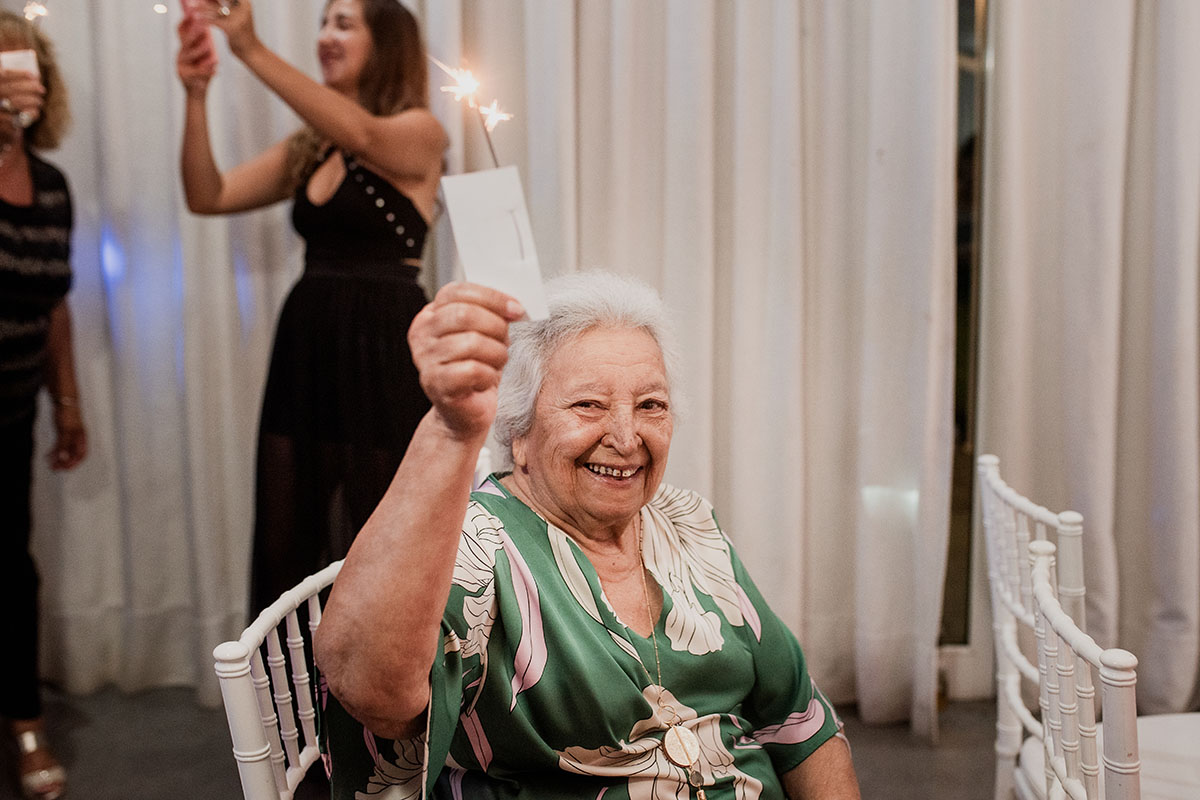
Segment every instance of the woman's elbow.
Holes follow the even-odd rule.
[[[197,215],[209,216],[219,213],[215,202],[199,197],[195,197],[185,194],[185,201],[188,211]]]
[[[336,635],[336,631],[331,631],[330,620],[324,620],[313,635],[313,654],[316,665],[331,691],[340,698],[349,699],[348,687],[354,684],[353,672],[354,660],[351,652],[341,644],[346,638]]]
[[[419,696],[382,692],[372,686],[373,682],[341,684],[335,679],[325,676],[330,693],[348,714],[363,724],[365,728],[381,738],[404,740],[416,736],[424,730],[423,722],[429,703],[428,685],[422,700]],[[356,691],[353,687],[357,685],[366,691]]]
[[[182,193],[186,206],[191,213],[201,215],[210,215],[217,214],[222,212],[223,181],[219,179],[214,180],[203,178],[190,174],[185,168],[182,173]]]
[[[314,657],[329,690],[347,712],[378,736],[397,739],[409,738],[421,731],[420,724],[429,703],[430,691],[427,674],[418,678],[413,674],[392,678],[384,677],[385,670],[374,664],[361,647],[347,647],[334,633],[326,634],[323,624],[314,637]]]

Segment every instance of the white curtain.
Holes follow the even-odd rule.
[[[802,639],[813,675],[837,703],[855,701],[869,721],[911,719],[919,732],[934,735],[938,636],[949,504],[953,306],[954,6],[950,0],[860,2],[773,0],[426,0],[416,3],[432,55],[449,64],[468,64],[483,81],[482,95],[516,114],[492,134],[499,162],[521,171],[544,275],[602,266],[638,276],[659,287],[674,310],[685,344],[687,411],[676,433],[667,480],[707,493],[768,598]],[[79,125],[58,159],[72,178],[80,213],[77,237],[76,337],[95,446],[92,460],[75,476],[39,474],[38,545],[46,578],[47,669],[77,691],[114,681],[129,688],[167,683],[196,684],[207,701],[215,697],[207,651],[240,628],[246,576],[257,403],[276,309],[301,260],[283,208],[229,220],[195,219],[182,210],[176,162],[182,99],[173,74],[175,8],[160,18],[141,0],[94,4],[57,0],[45,25],[69,67]],[[227,56],[211,95],[220,161],[228,166],[289,131],[295,122]],[[260,35],[287,58],[310,69],[319,0],[255,0]],[[437,92],[434,109],[451,134],[450,171],[492,166],[478,122]],[[442,219],[430,257],[429,287],[455,275],[449,225]]]
[[[54,42],[70,93],[74,123],[64,147],[48,156],[69,176],[75,207],[73,315],[75,349],[92,453],[73,474],[52,474],[39,462],[35,480],[35,553],[42,577],[43,675],[74,692],[86,692],[110,683],[129,690],[162,685],[196,685],[203,703],[219,701],[209,655],[214,644],[238,633],[244,623],[257,410],[276,310],[300,266],[301,251],[287,224],[286,208],[220,221],[196,219],[184,209],[177,170],[183,95],[174,73],[176,3],[162,16],[147,2],[49,2],[43,29]],[[295,129],[295,119],[226,54],[211,92],[215,149],[228,166]],[[265,39],[307,69],[315,66],[313,42],[319,2],[297,14],[294,2],[274,2],[255,7]],[[47,407],[42,409],[39,441],[48,448],[52,434]]]
[[[980,421],[979,452],[997,453],[1007,481],[1049,508],[1077,510],[1084,515],[1088,627],[1102,644],[1129,648],[1140,657],[1138,700],[1144,712],[1178,711],[1194,705],[1200,654],[1200,546],[1197,270],[1200,235],[1200,55],[1200,6],[1188,0],[1029,2],[996,3],[990,11],[994,53],[984,138]],[[987,641],[986,630],[977,630],[973,641]]]

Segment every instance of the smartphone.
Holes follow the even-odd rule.
[[[8,70],[18,70],[30,73],[36,77],[41,78],[36,54],[33,49],[16,50],[0,51],[0,68]]]

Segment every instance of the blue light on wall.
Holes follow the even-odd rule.
[[[255,302],[256,288],[250,266],[243,253],[239,252],[234,255],[234,277],[241,331],[245,332],[252,329],[258,314]]]
[[[102,232],[101,239],[101,266],[106,284],[110,287],[120,283],[124,280],[126,269],[126,259],[124,250],[111,228],[105,227]]]

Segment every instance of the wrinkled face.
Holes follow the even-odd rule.
[[[325,84],[347,95],[356,96],[367,61],[372,51],[372,36],[365,22],[360,0],[331,0],[326,8],[318,38],[317,52]]]
[[[665,368],[660,350],[652,336],[642,330],[594,328],[561,345],[547,362],[545,378],[536,402],[533,424],[528,434],[513,441],[515,480],[528,492],[536,510],[557,523],[587,534],[627,524],[654,495],[665,471],[673,425]]]

